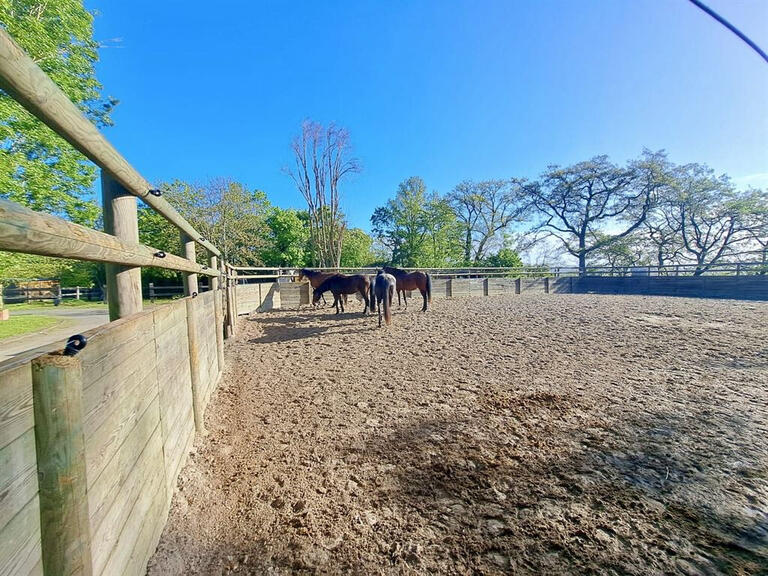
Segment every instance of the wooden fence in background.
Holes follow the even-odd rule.
[[[505,278],[501,277],[481,278],[434,278],[432,282],[433,298],[441,298],[530,294],[530,293],[577,294],[588,293],[669,296],[704,298],[727,298],[751,300],[768,300],[768,276],[756,275],[734,276],[702,276],[660,277],[652,276],[630,277],[538,277]],[[239,285],[237,296],[239,310],[243,313],[281,309],[294,309],[311,304],[311,288],[307,282],[266,282]],[[418,304],[421,298],[419,292],[408,292],[407,297]]]
[[[204,415],[224,366],[224,339],[236,331],[237,297],[233,271],[228,263],[219,261],[220,252],[169,205],[111,145],[25,53],[0,28],[0,87],[101,168],[104,233],[0,199],[0,250],[105,263],[110,323],[61,343],[34,350],[0,364],[0,575],[53,574],[143,574],[164,526],[177,477],[196,434],[204,433]],[[138,242],[137,197],[141,199],[180,230],[184,253],[176,255]],[[185,298],[148,310],[142,308],[141,268],[149,265],[183,272]],[[208,276],[207,291],[201,290],[197,275]],[[197,246],[205,251],[204,263],[198,262]]]

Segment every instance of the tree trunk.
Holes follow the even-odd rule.
[[[466,233],[464,253],[465,257],[465,262],[468,263],[471,261],[471,254],[472,236],[472,232],[470,227],[468,225]]]

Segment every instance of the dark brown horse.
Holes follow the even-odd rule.
[[[299,269],[298,280],[300,282],[305,279],[308,280],[313,289],[318,288],[322,282],[331,277],[337,274],[333,272],[323,272],[305,268]],[[347,303],[347,298],[344,294],[344,303]],[[323,303],[327,304],[323,295],[322,297]]]
[[[348,294],[359,294],[365,302],[365,306],[363,314],[366,314],[370,306],[368,294],[370,289],[370,281],[367,276],[361,275],[355,275],[349,276],[341,274],[336,274],[331,277],[323,281],[313,292],[313,304],[317,304],[325,292],[329,291],[333,293],[334,297],[334,305],[336,309],[336,314],[339,314],[339,306],[341,306],[341,311],[344,312],[344,302],[343,298]]]
[[[398,303],[400,306],[400,297],[401,291],[407,309],[407,301],[405,295],[405,291],[418,289],[423,297],[423,304],[422,311],[427,311],[428,303],[431,303],[432,289],[431,278],[429,274],[420,271],[410,272],[394,267],[387,266],[383,267],[384,272],[395,276],[398,295]]]

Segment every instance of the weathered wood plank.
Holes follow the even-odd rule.
[[[146,570],[146,564],[150,555],[147,551],[151,537],[157,530],[157,525],[164,523],[163,513],[166,508],[165,481],[162,462],[154,459],[147,468],[147,476],[142,488],[135,501],[117,540],[111,548],[111,553],[102,571],[94,573],[108,575],[114,574],[127,575],[140,573]]]
[[[126,360],[90,385],[83,389],[84,424],[86,435],[89,439],[102,424],[118,407],[125,398],[129,399],[136,387],[145,381],[148,375],[154,372],[156,362],[154,344],[151,340],[135,355],[135,360]]]
[[[31,367],[28,363],[0,372],[0,448],[5,447],[34,426],[32,383]]]
[[[101,425],[90,434],[86,435],[86,461],[88,472],[89,485],[96,481],[104,469],[121,449],[125,441],[151,404],[157,395],[157,376],[155,370],[150,370],[143,379],[137,383],[132,381],[122,383],[126,389],[125,394],[104,420]]]
[[[0,576],[14,576],[34,573],[42,562],[39,500],[35,497],[27,503],[21,511],[14,516],[7,526],[0,531]]]
[[[463,297],[470,296],[470,283],[469,279],[461,278],[454,278],[450,280],[450,293],[451,297]]]
[[[88,345],[78,356],[82,363],[84,384],[86,388],[96,383],[112,370],[128,361],[135,362],[136,353],[145,348],[148,342],[154,338],[153,315],[151,311],[146,311],[129,318],[121,319],[85,333],[88,338]]]
[[[92,524],[97,525],[100,517],[108,510],[119,495],[120,491],[136,462],[141,455],[152,435],[160,426],[159,408],[157,396],[153,401],[124,443],[120,450],[111,460],[100,475],[93,483],[89,483],[88,492],[88,499]]]
[[[167,435],[164,431],[164,452],[166,476],[166,482],[168,491],[169,499],[172,494],[178,474],[188,454],[188,449],[191,443],[194,439],[194,417],[191,406],[187,410],[180,414],[174,423],[168,428]]]
[[[120,486],[120,490],[105,513],[101,512],[91,520],[93,548],[93,558],[94,574],[101,574],[114,551],[125,529],[126,524],[141,494],[151,489],[155,482],[155,477],[160,476],[164,481],[165,473],[161,468],[162,450],[160,427],[156,427],[154,431],[135,464],[130,469],[124,483]]]
[[[166,331],[175,327],[179,324],[186,324],[186,303],[182,300],[177,300],[158,307],[153,310],[154,318],[154,325],[155,335],[163,334]]]
[[[38,490],[36,453],[34,429],[30,429],[21,436],[0,450],[0,532],[23,507],[33,498],[37,498]]]
[[[134,266],[146,266],[174,270],[194,272],[211,276],[215,274],[212,270],[169,253],[163,258],[157,256],[159,249],[141,244],[123,241],[109,234],[78,225],[49,214],[39,213],[5,199],[0,199],[0,248],[8,251]]]

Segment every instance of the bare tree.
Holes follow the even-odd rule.
[[[541,214],[541,219],[536,228],[561,241],[567,252],[578,258],[580,275],[586,274],[586,257],[596,250],[631,234],[643,224],[653,203],[657,191],[667,184],[665,170],[667,166],[666,157],[662,152],[652,153],[645,151],[642,157],[623,168],[611,163],[605,155],[567,167],[551,166],[542,176],[541,181],[526,187],[534,208]],[[618,227],[619,232],[609,233],[609,229]]]
[[[511,179],[513,180],[489,180],[477,182],[466,180],[458,184],[448,197],[448,199],[464,229],[464,258],[467,263],[471,262],[477,265],[484,259],[495,238],[511,224],[520,219],[529,204],[523,193],[523,180]]]
[[[321,266],[339,268],[344,231],[346,224],[340,205],[340,185],[349,175],[360,172],[360,162],[353,157],[349,134],[346,130],[331,124],[326,127],[316,122],[307,120],[302,125],[300,134],[295,137],[291,146],[294,156],[294,167],[285,168],[307,203],[309,218],[311,240],[315,261]]]

